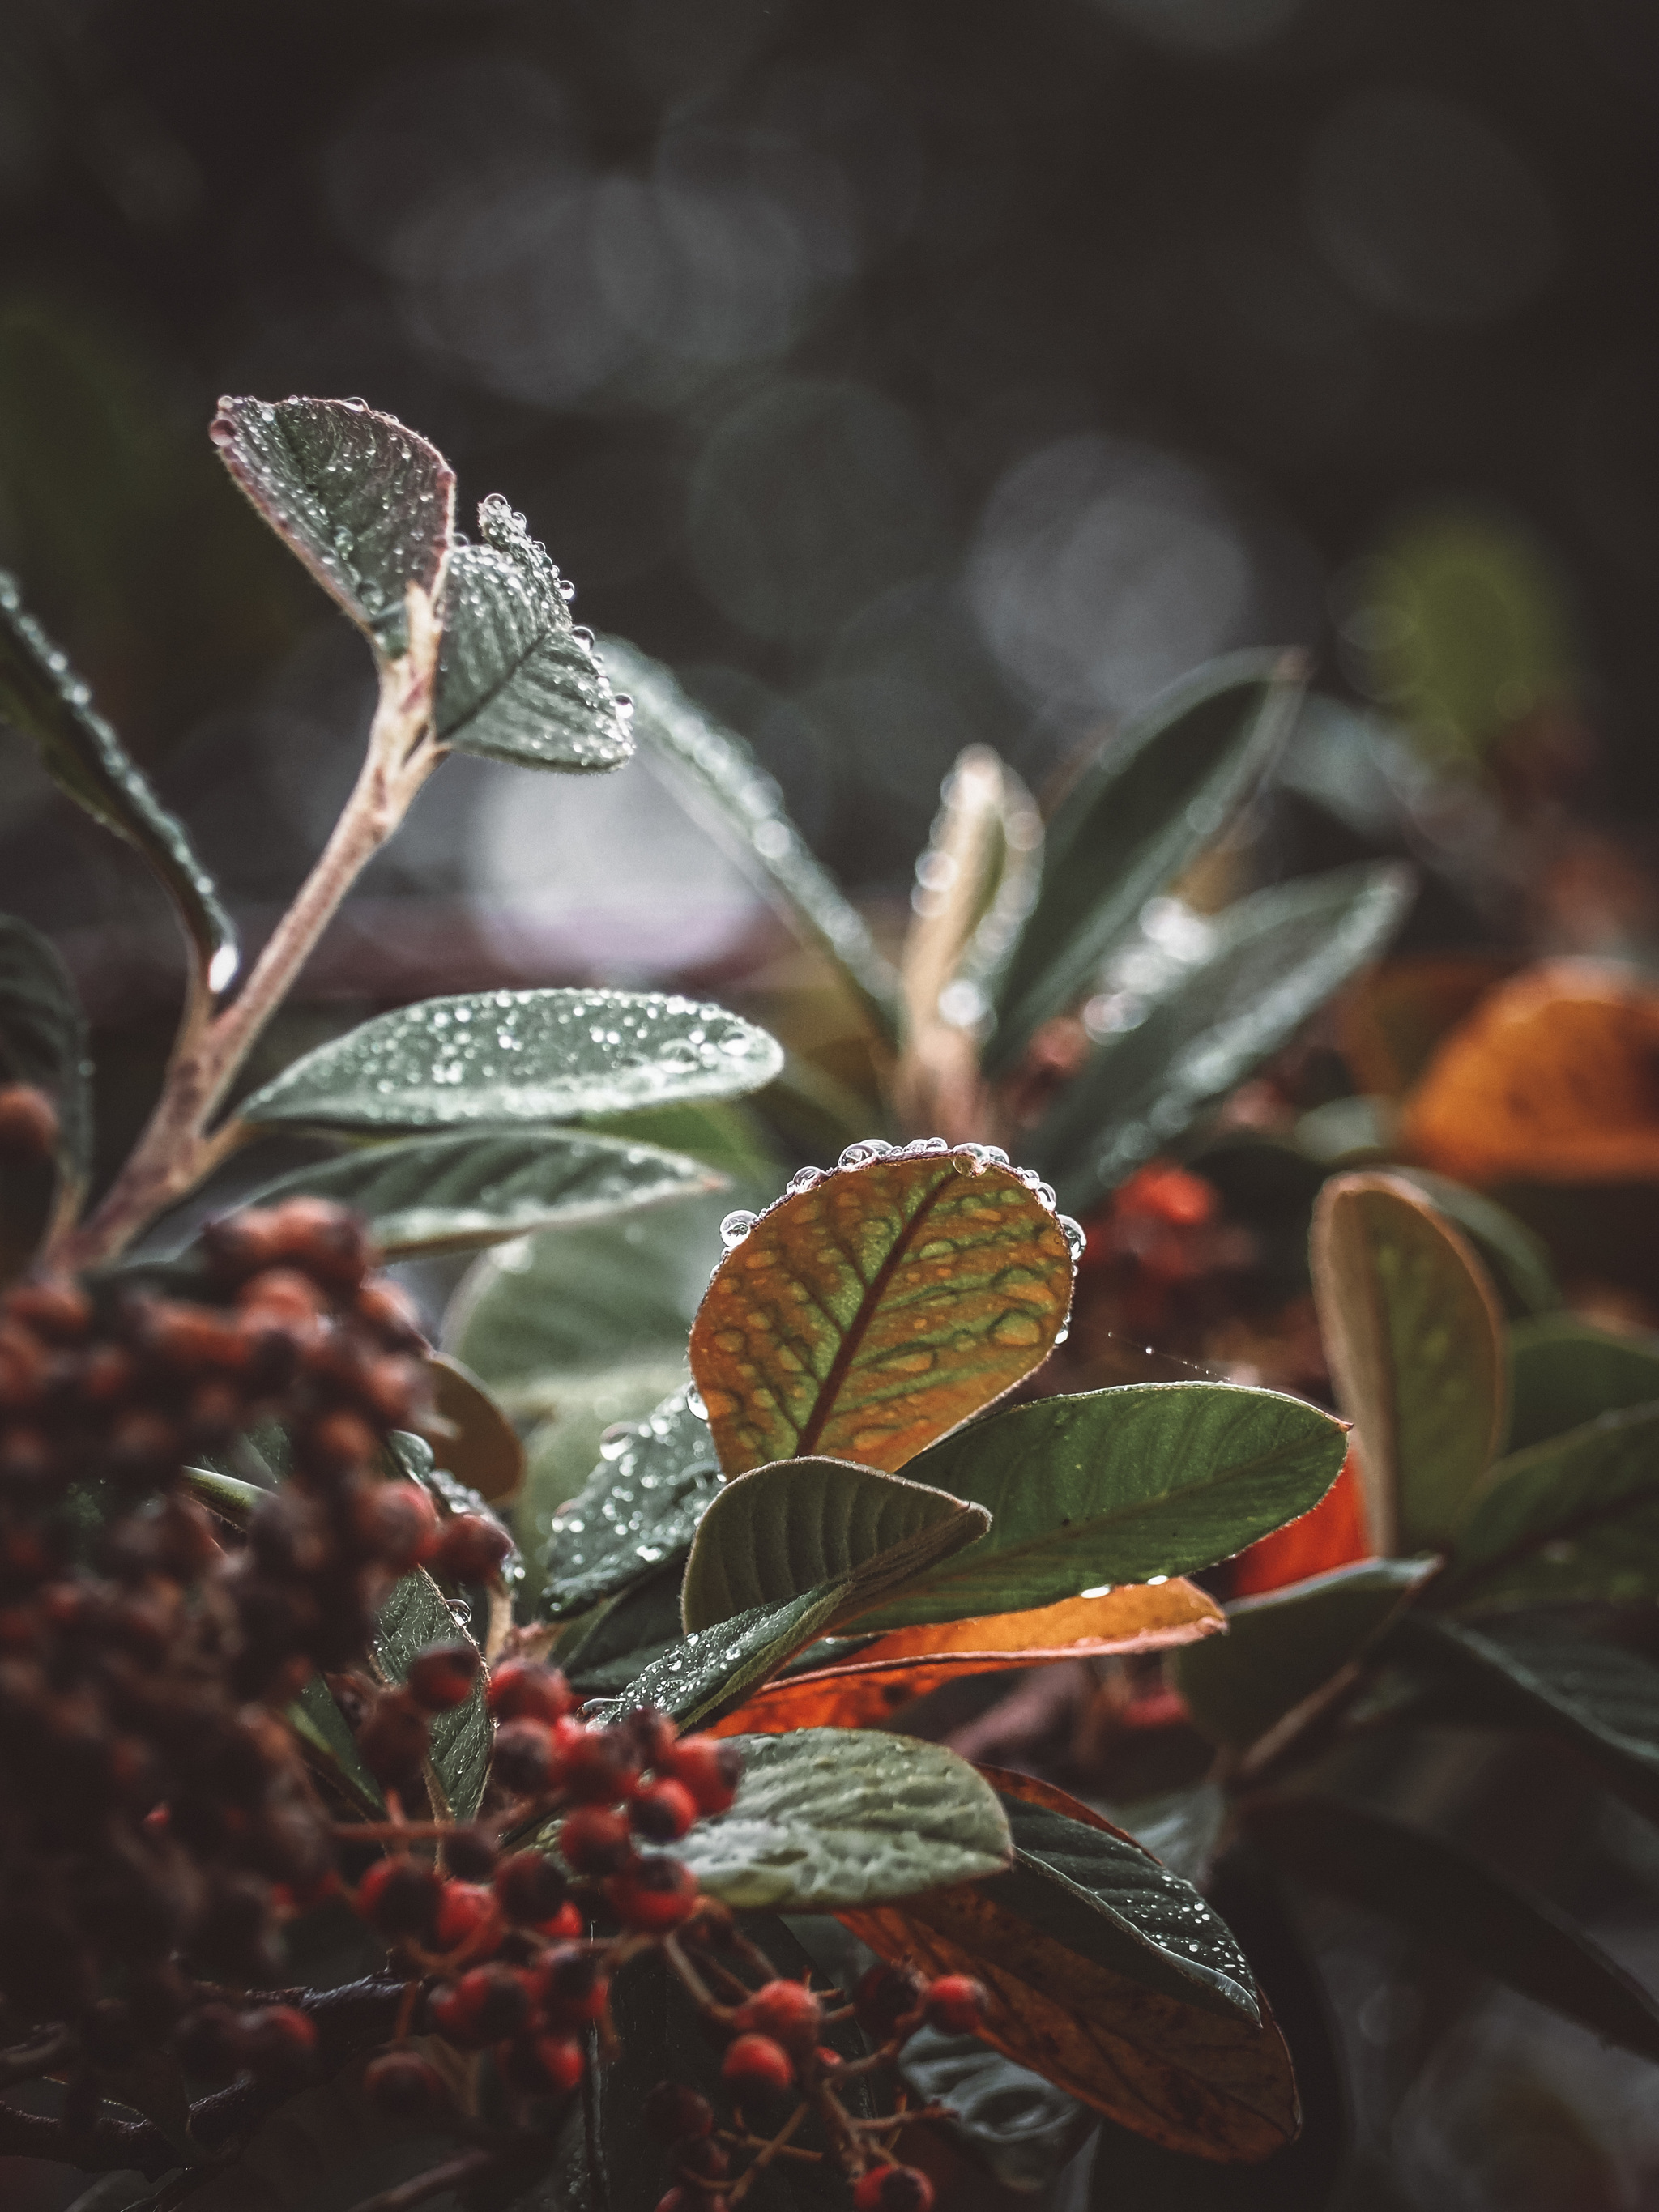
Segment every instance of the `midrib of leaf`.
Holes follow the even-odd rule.
[[[839,1390],[859,1351],[884,1291],[913,1240],[915,1231],[930,1212],[947,1186],[942,1179],[920,1204],[908,1223],[903,1225],[866,1288],[854,1317],[847,1328],[822,1386],[811,1415],[799,1434],[794,1457],[809,1456],[816,1451],[817,1442],[832,1413]]]
[[[1557,1542],[1570,1540],[1656,1500],[1651,1495],[1646,1498],[1627,1492],[1621,1498],[1601,1505],[1591,1503],[1565,1521],[1553,1522],[1548,1528],[1519,1538],[1505,1548],[1447,1578],[1443,1586],[1449,1595],[1477,1586],[1483,1580]]]
[[[508,686],[516,676],[541,647],[549,635],[550,626],[544,625],[507,669],[499,680],[481,696],[463,720],[456,724],[451,737],[477,720]],[[479,549],[494,553],[509,572],[521,580],[521,573],[509,557],[493,546]]]

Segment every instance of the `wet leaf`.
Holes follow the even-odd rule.
[[[634,698],[634,736],[669,772],[693,813],[746,867],[800,933],[830,955],[884,1037],[896,1032],[896,977],[862,918],[817,860],[786,811],[777,783],[760,769],[744,742],[714,721],[680,689],[667,669],[617,639],[606,638],[603,647],[611,676]]]
[[[757,1607],[769,1605],[823,1583],[842,1583],[848,1586],[841,1619],[854,1619],[983,1534],[991,1521],[988,1511],[914,1481],[843,1461],[807,1456],[760,1468],[726,1484],[707,1507],[692,1542],[681,1602],[687,1630],[708,1627]]]
[[[1133,1021],[1100,1044],[1027,1141],[1069,1211],[1085,1213],[1144,1163],[1179,1139],[1205,1112],[1283,1047],[1307,1019],[1382,950],[1404,918],[1413,890],[1410,872],[1392,863],[1348,868],[1257,893],[1215,917],[1208,950],[1135,1005]]]
[[[434,732],[450,749],[524,765],[580,772],[619,767],[634,751],[628,720],[587,635],[574,629],[556,568],[504,499],[492,495],[477,510],[481,544],[458,545],[451,557],[444,601],[444,626],[434,711]]]
[[[424,1362],[435,1413],[449,1431],[441,1439],[441,1455],[444,1467],[471,1491],[489,1503],[510,1499],[520,1489],[525,1472],[525,1453],[516,1432],[499,1406],[465,1366],[439,1353]]]
[[[937,2102],[950,2107],[950,2118],[932,2124],[960,2146],[1002,2186],[1028,2197],[1052,2184],[1099,2121],[1097,2114],[1028,2068],[1017,2064],[974,2035],[946,2035],[924,2025],[905,2044],[898,2062],[901,2073],[920,2103]]]
[[[1195,854],[1219,833],[1287,735],[1301,701],[1300,658],[1255,653],[1218,659],[1166,694],[1132,727],[1105,740],[1069,789],[1049,823],[1040,890],[997,988],[997,1030],[985,1054],[988,1073],[1011,1067],[1040,1023],[1084,998],[1104,954],[1133,928],[1146,899],[1166,889]]]
[[[645,1419],[626,1425],[607,1449],[582,1490],[554,1517],[550,1534],[543,1610],[550,1620],[569,1619],[648,1577],[684,1552],[720,1486],[708,1424],[690,1410],[688,1390],[672,1392]]]
[[[227,987],[236,973],[239,957],[235,932],[181,823],[162,806],[110,724],[92,707],[90,691],[23,607],[13,578],[0,570],[0,721],[12,726],[37,747],[43,765],[54,781],[88,813],[138,850],[167,892],[193,946],[201,974],[216,991]]]
[[[1243,1599],[1226,1607],[1228,1634],[1206,1648],[1182,1653],[1175,1678],[1200,1729],[1218,1742],[1242,1748],[1250,1744],[1364,1653],[1434,1571],[1434,1562],[1373,1559],[1334,1570],[1265,1595]]]
[[[89,1169],[92,1134],[86,1024],[75,987],[58,954],[48,940],[21,920],[0,913],[0,1085],[26,1084],[45,1091],[57,1108],[59,1123],[59,1152],[64,1169],[77,1184],[84,1182]]]
[[[385,1817],[385,1803],[380,1790],[361,1760],[354,1736],[331,1691],[320,1675],[313,1675],[284,1711],[289,1724],[315,1757],[325,1761],[343,1790],[356,1800],[361,1811],[372,1820]]]
[[[1237,1599],[1276,1590],[1371,1557],[1357,1453],[1350,1436],[1348,1450],[1336,1483],[1310,1511],[1252,1544],[1231,1564],[1229,1595]]]
[[[1659,1171],[1659,994],[1626,968],[1574,960],[1544,963],[1496,987],[1442,1044],[1404,1105],[1401,1140],[1408,1155],[1458,1180],[1478,1184],[1498,1181],[1581,1182],[1653,1179]]]
[[[556,1647],[559,1663],[581,1699],[617,1698],[653,1664],[679,1648],[684,1640],[679,1607],[681,1563],[678,1560],[632,1584],[580,1618]]]
[[[407,649],[405,592],[411,584],[435,600],[449,550],[453,507],[453,471],[430,444],[390,417],[352,400],[291,398],[274,404],[245,398],[224,398],[210,433],[229,472],[263,516],[342,608],[368,633],[379,653],[393,659]]]
[[[1659,1401],[1659,1338],[1650,1334],[1613,1334],[1568,1315],[1554,1315],[1517,1324],[1510,1330],[1511,1404],[1507,1452],[1516,1453],[1593,1421],[1603,1413]]]
[[[1508,1413],[1504,1321],[1484,1273],[1465,1240],[1412,1187],[1394,1176],[1364,1172],[1332,1179],[1316,1206],[1310,1250],[1316,1304],[1339,1402],[1356,1425],[1371,1540],[1380,1553],[1443,1546],[1498,1447]]]
[[[371,1654],[376,1672],[383,1682],[400,1685],[416,1656],[434,1642],[453,1642],[465,1633],[429,1574],[420,1569],[400,1578],[377,1619]],[[484,1699],[485,1686],[482,1674],[465,1703],[431,1718],[429,1766],[447,1802],[438,1816],[447,1811],[461,1822],[471,1819],[482,1796],[490,1753],[491,1729]]]
[[[836,1583],[804,1593],[775,1606],[757,1607],[724,1623],[686,1636],[633,1680],[617,1702],[617,1712],[648,1705],[657,1706],[684,1728],[720,1715],[785,1665],[789,1658],[826,1632],[845,1599],[846,1585]]]
[[[879,1157],[833,1171],[773,1206],[720,1264],[699,1310],[691,1336],[690,1359],[727,1474],[801,1455],[846,1457],[893,1473],[936,1437],[997,1398],[1044,1358],[1068,1312],[1073,1267],[1065,1236],[1054,1216],[1013,1170],[961,1153]]]
[[[1050,1607],[896,1631],[863,1647],[854,1659],[793,1674],[768,1686],[718,1728],[720,1734],[744,1728],[764,1733],[807,1726],[854,1728],[879,1723],[898,1706],[961,1674],[1027,1668],[1083,1657],[1172,1648],[1218,1632],[1225,1623],[1221,1607],[1194,1584],[1177,1577],[1158,1585],[1128,1585],[1101,1596],[1070,1599]]]
[[[1046,1606],[1092,1587],[1193,1571],[1212,1564],[1317,1503],[1340,1468],[1345,1437],[1340,1424],[1301,1399],[1242,1386],[1199,1382],[1127,1386],[1019,1406],[949,1437],[911,1465],[912,1476],[992,1511],[991,1531],[888,1605],[860,1618],[860,1627],[884,1629],[959,1620],[1009,1607]]]
[[[1397,1921],[1610,2041],[1659,2060],[1659,2005],[1553,1903],[1444,1839],[1386,1814],[1330,1796],[1300,1790],[1244,1801],[1238,1809],[1249,1835],[1294,1877]]]
[[[738,1909],[829,1912],[906,1897],[922,1890],[997,1873],[1009,1863],[1012,1850],[1007,1820],[994,1793],[969,1764],[940,1746],[883,1733],[809,1729],[787,1735],[738,1738],[744,1768],[736,1802],[728,1813],[702,1821],[675,1848],[706,1890]]]
[[[652,1146],[571,1130],[485,1130],[369,1146],[296,1169],[251,1193],[245,1204],[276,1204],[294,1194],[320,1195],[363,1216],[385,1258],[484,1247],[552,1226],[565,1226],[721,1188],[724,1180],[694,1159]]]
[[[1206,1781],[1188,1788],[1118,1808],[1120,1825],[1165,1865],[1194,1885],[1200,1886],[1224,1826],[1228,1810],[1227,1801],[1218,1784]]]
[[[733,1096],[761,1087],[778,1072],[782,1054],[769,1036],[718,1008],[679,997],[612,991],[496,991],[428,1000],[379,1017],[302,1058],[242,1103],[240,1115],[255,1125],[392,1130],[559,1121],[655,1103]]]

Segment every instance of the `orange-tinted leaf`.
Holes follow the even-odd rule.
[[[1589,1182],[1659,1178],[1659,994],[1620,969],[1584,961],[1560,961],[1534,967],[1492,992],[1443,1044],[1403,1108],[1402,1141],[1410,1156],[1457,1179],[1479,1184],[1500,1180]]]
[[[1078,1657],[1170,1648],[1220,1631],[1226,1619],[1218,1605],[1197,1586],[1178,1577],[1161,1585],[1132,1585],[1098,1598],[1074,1598],[1048,1607],[894,1632],[866,1647],[855,1660],[772,1682],[712,1731],[716,1734],[777,1733],[804,1727],[879,1725],[901,1705],[961,1673],[1034,1667]]]
[[[1237,1597],[1269,1592],[1369,1556],[1372,1548],[1367,1534],[1364,1498],[1355,1448],[1351,1443],[1339,1478],[1326,1496],[1308,1513],[1248,1547],[1232,1563],[1230,1595]]]
[[[983,1983],[989,1999],[982,2039],[1131,2130],[1169,2148],[1219,2161],[1255,2162],[1295,2137],[1300,2119],[1290,2056],[1264,2002],[1261,2028],[1181,2002],[1087,1959],[992,1900],[974,1883],[933,1891],[896,1909],[843,1913],[843,1923],[884,1960],[909,1961],[930,1974],[967,1972]]]
[[[1387,963],[1358,979],[1341,1001],[1339,1015],[1341,1048],[1360,1092],[1401,1098],[1421,1073],[1441,1042],[1510,970],[1510,963],[1487,957],[1463,955]]]
[[[489,1502],[510,1498],[522,1484],[525,1468],[524,1446],[503,1411],[468,1368],[443,1353],[430,1354],[426,1364],[435,1411],[453,1431],[436,1443],[436,1461]]]
[[[775,1461],[817,1453],[895,1472],[927,1445],[1004,1393],[1047,1356],[1069,1310],[1072,1256],[1056,1217],[1012,1170],[963,1147],[955,1152],[882,1156],[833,1171],[770,1207],[718,1267],[694,1323],[690,1353],[724,1470],[731,1475]]]

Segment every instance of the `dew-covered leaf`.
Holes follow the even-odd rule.
[[[637,1581],[580,1618],[556,1645],[557,1661],[582,1700],[617,1698],[655,1662],[679,1647],[684,1639],[679,1604],[682,1565],[678,1559]]]
[[[1133,726],[1104,740],[1057,808],[1049,823],[1040,890],[996,989],[998,1027],[985,1055],[988,1073],[997,1073],[1012,1064],[1040,1023],[1084,997],[1104,954],[1133,926],[1146,900],[1165,889],[1195,854],[1218,834],[1282,743],[1299,708],[1303,674],[1298,659],[1253,652],[1217,660],[1161,697]]]
[[[427,1000],[380,1017],[299,1060],[242,1104],[241,1117],[259,1126],[298,1125],[386,1131],[562,1121],[654,1103],[740,1095],[769,1082],[781,1064],[781,1051],[769,1036],[718,1007],[679,997],[603,990],[501,991]]]
[[[826,1632],[846,1597],[845,1584],[836,1583],[811,1590],[773,1607],[763,1607],[684,1638],[630,1682],[616,1704],[617,1713],[649,1705],[662,1710],[684,1728],[718,1716],[777,1671],[793,1656]]]
[[[781,1462],[752,1471],[726,1484],[708,1506],[697,1527],[687,1565],[682,1602],[687,1630],[708,1627],[757,1607],[770,1605],[822,1584],[847,1583],[842,1618],[852,1620],[984,1533],[991,1518],[987,1511],[921,1484],[844,1461],[811,1456]]]
[[[359,1808],[371,1818],[384,1818],[385,1806],[381,1791],[362,1762],[350,1729],[331,1691],[320,1674],[313,1674],[285,1711],[287,1720],[315,1759],[322,1760],[338,1786],[356,1800]]]
[[[59,1121],[59,1156],[73,1181],[82,1182],[88,1172],[92,1135],[86,1024],[74,985],[58,954],[48,940],[21,920],[0,913],[0,1085],[27,1084],[44,1091],[54,1103]]]
[[[444,601],[444,628],[434,713],[434,735],[453,750],[533,767],[594,772],[620,766],[634,751],[627,719],[587,635],[574,627],[556,568],[506,501],[496,495],[484,501],[478,510],[481,544],[458,545],[451,559]]]
[[[1257,893],[1214,918],[1206,950],[1119,1014],[1125,1024],[1098,1045],[1076,1079],[1066,1086],[1027,1143],[1069,1210],[1085,1213],[1149,1158],[1176,1143],[1205,1112],[1276,1053],[1354,973],[1379,953],[1404,917],[1413,890],[1408,870],[1387,863],[1352,867]]]
[[[786,1735],[737,1738],[744,1762],[736,1802],[726,1814],[701,1822],[675,1849],[708,1891],[737,1909],[812,1912],[885,1902],[939,1886],[995,1874],[1008,1865],[1012,1850],[1007,1820],[994,1793],[966,1762],[941,1746],[876,1731],[808,1729]]]
[[[1068,1313],[1073,1268],[1066,1237],[1051,1209],[1010,1169],[965,1147],[956,1152],[877,1156],[817,1177],[772,1206],[720,1264],[696,1318],[690,1354],[725,1470],[732,1475],[776,1460],[821,1453],[894,1472],[932,1440],[998,1397],[1045,1358]]]
[[[356,401],[298,398],[274,403],[223,397],[210,433],[229,472],[261,514],[343,610],[368,633],[379,652],[392,659],[406,650],[406,591],[411,584],[435,599],[449,549],[453,511],[453,471],[431,445],[392,417]]]
[[[1650,1334],[1614,1334],[1564,1313],[1542,1316],[1516,1324],[1510,1332],[1511,1403],[1507,1451],[1515,1454],[1595,1420],[1601,1414],[1659,1401],[1659,1337]]]
[[[991,1531],[890,1602],[860,1619],[860,1627],[885,1629],[963,1619],[1009,1607],[1047,1606],[1093,1587],[1194,1571],[1212,1564],[1314,1505],[1334,1480],[1344,1457],[1341,1425],[1304,1400],[1240,1385],[1193,1382],[1125,1386],[1018,1406],[949,1437],[910,1464],[911,1476],[992,1511]]]
[[[140,853],[170,897],[195,950],[200,973],[216,991],[227,986],[237,972],[238,955],[235,931],[182,825],[159,801],[147,780],[129,757],[114,729],[92,706],[90,690],[22,606],[15,580],[0,570],[0,720],[15,727],[37,747],[46,770],[70,798]]]
[[[643,1420],[627,1424],[610,1440],[584,1488],[554,1516],[550,1534],[543,1609],[550,1620],[569,1619],[643,1579],[685,1551],[710,1503],[720,1493],[718,1469],[708,1423],[690,1410],[687,1389],[672,1392]]]
[[[675,780],[691,811],[755,877],[789,921],[833,958],[884,1036],[891,1038],[896,1032],[896,977],[863,919],[819,863],[785,810],[778,785],[757,765],[749,747],[689,698],[665,668],[619,640],[606,638],[603,647],[608,672],[635,702],[634,736]]]
[[[482,1674],[466,1701],[431,1718],[429,1766],[447,1803],[437,1810],[463,1822],[473,1817],[483,1792],[490,1753],[491,1729],[485,1701],[485,1686]],[[432,1643],[455,1641],[465,1633],[431,1577],[421,1569],[399,1578],[376,1621],[370,1654],[382,1682],[402,1684],[415,1657]]]
[[[1379,1552],[1442,1547],[1499,1446],[1507,1417],[1507,1370],[1504,1320],[1488,1280],[1466,1240],[1410,1185],[1391,1176],[1363,1172],[1332,1179],[1316,1204],[1310,1257],[1321,1328],[1340,1404],[1356,1425],[1370,1528]]]
[[[1216,1741],[1235,1747],[1246,1747],[1365,1651],[1435,1569],[1433,1560],[1373,1559],[1340,1567],[1267,1595],[1243,1599],[1226,1607],[1228,1633],[1203,1650],[1184,1651],[1176,1662],[1176,1680],[1200,1729]]]
[[[550,1227],[574,1224],[722,1187],[723,1179],[696,1160],[646,1145],[574,1130],[481,1130],[369,1146],[291,1170],[250,1194],[245,1203],[266,1206],[301,1194],[324,1197],[361,1214],[386,1258],[485,1247]]]

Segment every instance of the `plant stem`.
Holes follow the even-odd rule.
[[[77,1271],[114,1257],[151,1220],[189,1191],[250,1133],[236,1118],[208,1129],[245,1060],[365,865],[395,831],[420,787],[443,755],[430,736],[432,698],[441,631],[431,600],[413,586],[409,597],[409,651],[381,669],[380,695],[361,775],[321,854],[235,999],[215,1017],[202,990],[192,988],[160,1097],[143,1136],[98,1209],[78,1230],[64,1230],[46,1256],[52,1267]]]

